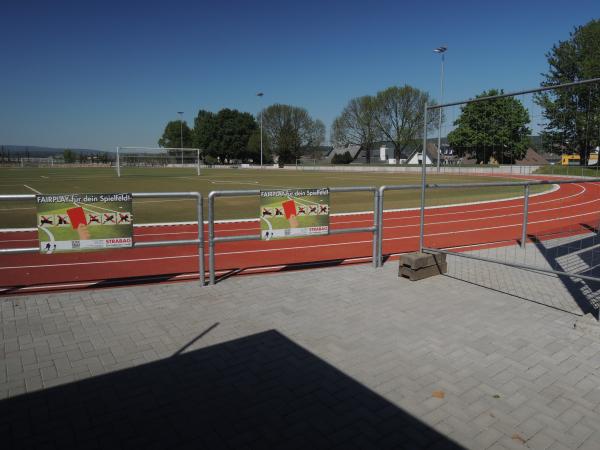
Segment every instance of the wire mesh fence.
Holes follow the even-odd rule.
[[[600,141],[600,81],[596,79],[510,94],[494,90],[486,91],[475,99],[429,108],[442,110],[443,123],[440,132],[445,136],[446,148],[442,147],[439,155],[427,140],[426,128],[423,148],[430,159],[435,158],[441,167],[467,163],[517,166],[539,164],[539,169],[533,174],[505,173],[501,176],[516,179],[536,179],[557,180],[552,184],[526,186],[516,197],[506,190],[506,200],[492,204],[474,203],[437,212],[429,208],[423,209],[421,219],[420,248],[426,251],[439,250],[449,253],[449,275],[544,303],[557,308],[576,313],[587,313],[600,307],[600,241],[598,232],[600,225],[600,186],[598,182]],[[432,173],[440,169],[433,164],[423,167],[423,205],[432,192],[426,185],[427,172]],[[578,182],[561,183],[565,178],[580,177]],[[508,189],[498,185],[498,191]]]

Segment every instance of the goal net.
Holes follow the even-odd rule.
[[[161,168],[184,169],[188,171],[192,170],[198,175],[200,175],[200,150],[195,148],[164,148],[142,147],[123,146],[117,148],[116,159],[115,163],[118,177],[127,172],[134,172],[141,169],[155,168],[157,169]]]

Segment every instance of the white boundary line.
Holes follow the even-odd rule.
[[[427,207],[427,209],[440,209],[484,204],[497,203],[522,199],[524,196],[518,196],[502,199],[441,205]],[[197,225],[197,221],[183,221],[181,222],[168,222],[154,223],[134,224],[134,228]],[[480,209],[469,211],[445,212],[442,214],[429,215],[428,217],[433,217],[438,215],[461,214],[518,207],[521,205],[509,205],[486,209]],[[249,218],[247,219],[237,219],[219,220],[215,221],[216,224],[237,223],[247,223],[260,222],[260,218]],[[361,215],[373,215],[373,211],[359,211],[361,212],[338,213],[331,214],[332,217],[341,217]],[[579,184],[575,184],[575,186],[583,187],[583,191],[562,198],[552,199],[535,203],[535,205],[557,201],[563,201],[569,198],[581,195],[586,189]],[[37,228],[6,228],[0,229],[0,233],[17,232],[28,232],[37,231]],[[415,207],[411,208],[389,209],[383,211],[387,214],[396,212],[415,211],[419,211],[421,207]],[[553,193],[560,189],[559,185],[554,184],[551,190],[530,195],[530,197],[536,197]],[[389,218],[386,220],[397,220],[394,218]],[[410,217],[403,217],[397,219],[405,219]],[[202,222],[206,225],[208,221]],[[572,207],[578,205],[568,205]],[[345,224],[351,222],[341,222]],[[229,232],[235,230],[225,230]],[[534,210],[532,213],[539,212]]]
[[[71,263],[48,264],[4,267],[0,267],[0,270],[28,269],[54,267],[103,264],[113,264],[139,262],[145,261],[168,260],[190,258],[197,258],[196,254],[191,255],[186,255],[144,258],[117,260],[88,261]],[[506,228],[521,227],[522,223],[518,223],[501,225],[489,227],[483,227],[465,230],[451,231],[436,233],[430,233],[425,235],[426,237],[469,233],[473,232],[494,230]],[[265,249],[258,249],[224,252],[217,252],[215,256],[255,253],[277,252],[306,249],[306,246],[295,246],[293,247],[288,247]],[[310,248],[331,247],[362,244],[372,244],[372,239],[367,240],[320,244],[311,245]],[[417,235],[383,238],[383,241],[394,241],[412,239],[416,239],[420,236],[416,234]],[[599,214],[597,212],[586,212],[588,213],[575,214],[561,218],[560,220]],[[530,224],[535,224],[551,222],[556,222],[556,218],[528,222]],[[205,252],[205,257],[209,254]]]
[[[42,193],[39,191],[25,184],[22,185],[27,188],[37,194],[41,195]]]

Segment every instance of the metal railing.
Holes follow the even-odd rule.
[[[198,245],[199,278],[201,285],[205,285],[204,241],[204,229],[203,218],[204,214],[203,199],[201,193],[195,192],[149,192],[147,193],[132,193],[132,198],[192,198],[196,199],[196,204],[198,227],[198,237],[194,239],[142,242],[133,241],[132,248],[159,247],[181,245]],[[22,248],[0,249],[0,254],[12,254],[37,253],[40,251],[39,247],[30,247],[26,248]],[[0,195],[0,201],[35,200],[36,194],[22,194],[20,195]]]
[[[216,243],[256,240],[261,240],[261,234],[220,237],[215,237],[215,200],[219,197],[227,197],[256,196],[260,195],[260,190],[230,190],[226,191],[212,191],[208,197],[208,235],[209,255],[209,284],[215,284],[216,273],[215,264],[215,247]],[[333,187],[329,188],[330,193],[369,192],[373,192],[373,226],[367,227],[348,228],[332,230],[329,230],[329,235],[365,232],[372,232],[373,236],[372,257],[373,267],[377,267],[379,259],[377,252],[377,248],[378,237],[380,233],[380,226],[378,209],[379,203],[379,190],[375,187],[359,186],[361,187]]]
[[[523,214],[520,245],[522,249],[526,245],[529,210],[530,187],[540,185],[555,185],[589,183],[600,183],[600,178],[589,178],[591,179],[561,180],[548,180],[513,182],[469,183],[451,184],[425,184],[423,192],[429,189],[477,188],[496,187],[523,187]],[[518,263],[514,263],[490,259],[463,253],[449,251],[425,246],[425,209],[423,197],[420,210],[419,251],[427,253],[443,253],[455,256],[507,265],[507,266],[572,277],[595,281],[600,281],[599,278],[581,275]],[[380,186],[379,191],[379,204],[377,209],[379,216],[378,221],[381,231],[378,235],[377,250],[377,267],[381,267],[383,262],[383,252],[382,248],[384,225],[383,219],[385,191],[395,191],[421,188],[421,185],[398,185],[396,186]]]

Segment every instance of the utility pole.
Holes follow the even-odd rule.
[[[441,67],[440,90],[440,104],[444,103],[443,102],[444,88],[444,63],[445,55],[444,55],[447,50],[447,46],[442,46],[435,49],[434,48],[434,52],[441,54]],[[437,154],[438,152],[437,161],[437,172],[440,172],[441,147],[441,143],[442,111],[441,107],[438,112],[439,113],[438,124],[438,137]]]
[[[183,146],[182,129],[182,125],[183,121],[182,120],[182,116],[184,112],[180,111],[176,113],[180,116],[180,139],[181,157],[181,164],[183,168]]]
[[[261,108],[260,115],[260,165],[262,169],[263,163],[263,115],[262,110]],[[264,95],[264,92],[260,92],[256,94],[261,100]],[[262,107],[262,103],[261,101],[261,105]]]

